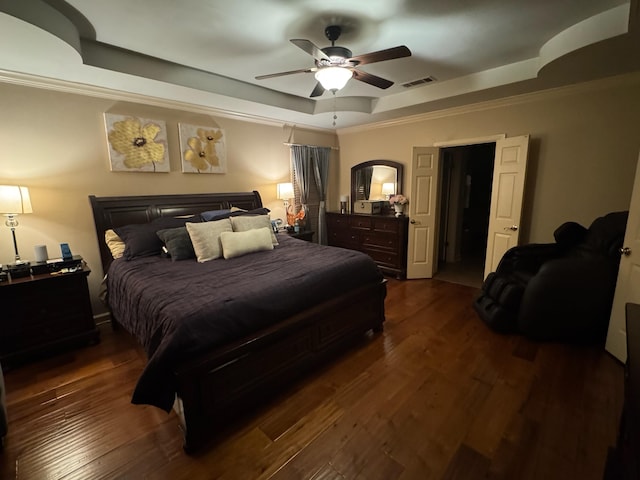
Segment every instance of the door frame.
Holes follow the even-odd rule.
[[[451,140],[434,142],[432,146],[440,149],[452,147],[458,147],[492,143],[496,143],[507,138],[506,134],[494,134],[480,137],[456,139]],[[436,257],[434,260],[434,270],[433,274],[437,273],[437,255],[440,247],[439,236],[435,237],[434,253]],[[442,180],[442,173],[440,173],[438,180],[438,192],[441,192]],[[437,156],[436,162],[441,163],[441,154]],[[436,220],[436,227],[439,228],[439,217]]]

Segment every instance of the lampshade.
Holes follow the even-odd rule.
[[[321,68],[315,73],[315,77],[325,90],[336,91],[342,89],[354,73],[349,68],[330,66]]]
[[[277,198],[282,200],[286,200],[290,199],[294,197],[294,191],[292,183],[288,182],[289,183],[277,183]]]
[[[28,188],[23,186],[4,185],[0,185],[0,214],[8,215],[12,215],[28,213],[32,213],[32,208]]]
[[[385,195],[391,195],[395,193],[395,184],[391,182],[387,183],[383,183],[382,186],[381,193]]]

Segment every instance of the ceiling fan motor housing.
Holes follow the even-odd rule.
[[[332,64],[340,64],[344,62],[344,60],[348,59],[352,57],[352,52],[348,49],[343,47],[337,46],[331,46],[320,49],[332,60]]]

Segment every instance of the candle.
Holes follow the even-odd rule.
[[[348,197],[347,195],[343,195],[340,197],[340,201],[342,202],[346,202],[348,201]]]

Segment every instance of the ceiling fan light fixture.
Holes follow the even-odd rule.
[[[325,90],[329,90],[334,92],[343,88],[351,77],[352,78],[353,74],[352,70],[344,67],[330,66],[318,69],[315,75],[316,80],[320,83]]]

